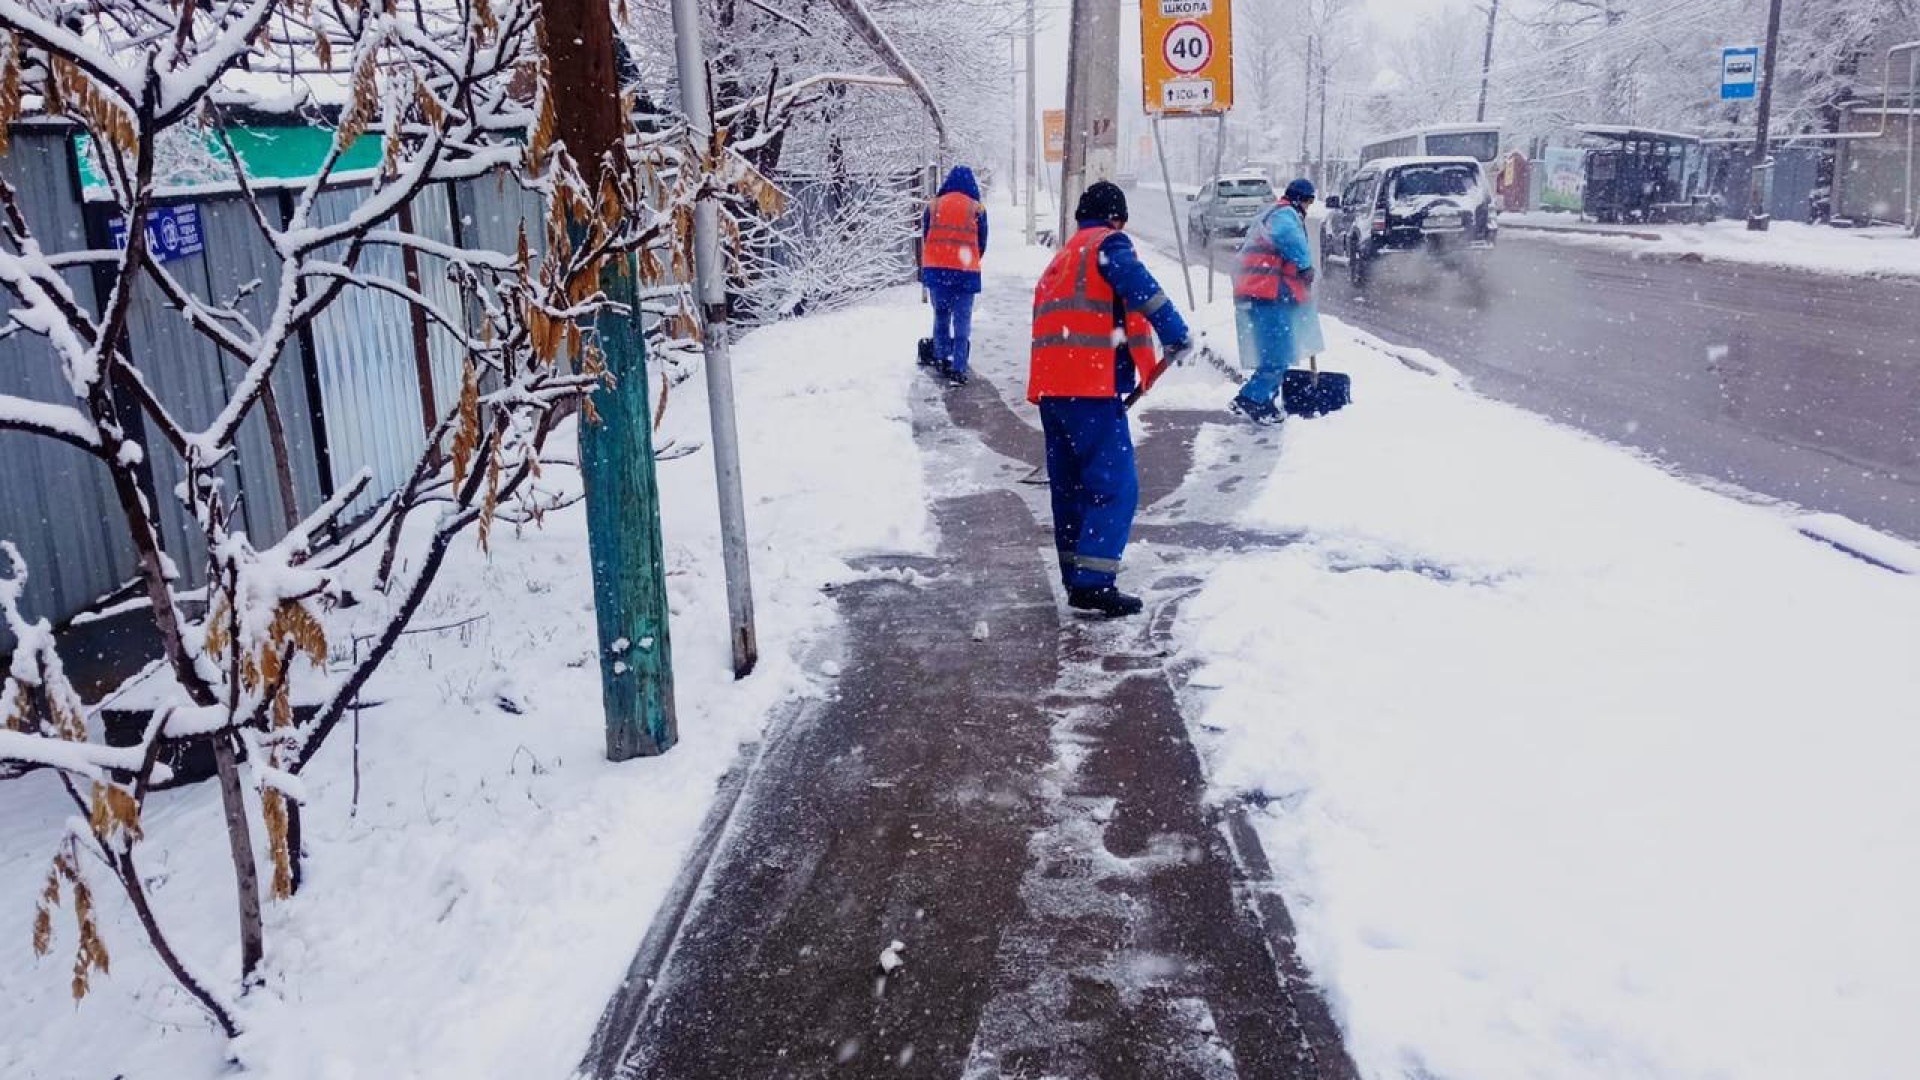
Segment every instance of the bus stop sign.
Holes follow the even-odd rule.
[[[1141,0],[1141,38],[1144,108],[1149,115],[1221,114],[1231,109],[1233,102],[1233,76],[1231,0]]]
[[[1741,48],[1728,48],[1723,50],[1721,100],[1753,99],[1756,95],[1759,49],[1754,47]]]

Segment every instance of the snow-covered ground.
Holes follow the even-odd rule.
[[[822,685],[811,658],[831,649],[833,608],[821,585],[853,575],[841,557],[866,550],[929,550],[932,540],[908,406],[912,359],[858,346],[864,339],[911,340],[925,316],[906,288],[859,308],[750,333],[736,349],[740,418],[763,661],[750,680],[732,681],[710,454],[661,464],[681,744],[662,759],[605,763],[584,516],[579,506],[518,537],[496,530],[491,558],[463,540],[416,626],[476,623],[411,638],[375,680],[362,721],[357,812],[349,732],[341,731],[307,773],[308,880],[294,902],[268,905],[266,980],[240,1007],[246,1034],[229,1049],[252,1074],[286,1080],[568,1076],[712,802],[716,781],[779,705]],[[69,808],[49,778],[33,777],[0,787],[0,1026],[0,1076],[15,1080],[118,1076],[188,1080],[226,1074],[228,1046],[160,970],[116,891],[96,888],[113,969],[77,1007],[67,992],[74,934],[63,912],[48,959],[33,958],[29,932],[35,900]],[[237,979],[231,877],[215,791],[158,794],[149,805],[143,867],[175,945],[218,987]],[[702,382],[675,389],[663,437],[705,444],[707,419]],[[570,431],[552,445],[571,457]]]
[[[1627,452],[1412,368],[1331,319],[1324,366],[1353,374],[1356,403],[1334,417],[1286,424],[1277,467],[1237,524],[1298,540],[1221,559],[1179,618],[1182,662],[1193,666],[1193,726],[1220,797],[1247,797],[1316,978],[1327,988],[1356,1060],[1369,1080],[1736,1078],[1888,1080],[1912,1075],[1908,1034],[1920,1007],[1920,789],[1910,777],[1920,753],[1920,583],[1809,539],[1791,515],[1706,492]],[[1211,427],[1198,447],[1203,463],[1245,451],[1230,429]],[[1167,386],[1172,404],[1203,404],[1221,388],[1193,378]],[[1896,562],[1910,547],[1841,529]],[[1216,344],[1232,337],[1218,310],[1205,316]]]
[[[1903,229],[1892,227],[1845,229],[1776,220],[1766,232],[1748,232],[1743,221],[1723,220],[1704,225],[1657,224],[1601,225],[1564,212],[1501,213],[1502,227],[1526,232],[1529,236],[1550,236],[1556,241],[1612,248],[1640,255],[1791,268],[1826,274],[1873,277],[1920,277],[1920,244]]]

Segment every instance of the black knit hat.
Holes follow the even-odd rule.
[[[1100,181],[1088,187],[1081,196],[1076,208],[1075,216],[1078,221],[1105,221],[1114,219],[1125,220],[1129,217],[1125,195],[1121,188],[1110,182]]]

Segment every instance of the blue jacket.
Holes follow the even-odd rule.
[[[921,281],[930,290],[954,292],[977,293],[981,291],[981,276],[979,272],[939,268],[922,268]],[[939,189],[938,196],[956,192],[966,194],[977,202],[981,199],[981,192],[972,170],[966,166],[954,166]],[[978,220],[978,246],[983,257],[987,249],[988,221],[983,211]],[[926,238],[931,226],[931,207],[922,210],[922,240]]]
[[[1104,240],[1100,248],[1099,271],[1120,298],[1126,309],[1146,315],[1163,348],[1169,350],[1186,344],[1191,336],[1189,328],[1158,282],[1137,256],[1130,237],[1125,232],[1116,232]],[[1137,386],[1137,374],[1125,347],[1116,349],[1116,394],[1127,395]],[[1077,223],[1080,228],[1107,228],[1109,223],[1098,220],[1082,220]]]
[[[1256,227],[1266,229],[1268,237],[1283,258],[1311,278],[1312,258],[1309,240],[1305,229],[1304,216],[1290,204],[1282,202],[1272,207],[1260,218]],[[1283,287],[1281,303],[1292,303]],[[1250,230],[1249,242],[1253,235]],[[1246,248],[1243,241],[1242,252]]]

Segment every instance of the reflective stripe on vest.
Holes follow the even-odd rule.
[[[1117,391],[1117,349],[1125,347],[1143,383],[1150,382],[1157,369],[1150,324],[1141,311],[1129,311],[1120,316],[1121,302],[1111,285],[1097,269],[1100,246],[1115,230],[1089,227],[1076,233],[1054,259],[1036,287],[1028,400],[1036,402],[1045,397],[1101,398],[1114,396]],[[1167,302],[1161,294],[1145,305],[1150,311]]]
[[[950,192],[937,198],[931,207],[929,227],[922,252],[922,268],[976,272],[980,271],[979,226],[980,204],[963,192]]]
[[[1283,299],[1282,285],[1285,284],[1285,298],[1294,303],[1304,303],[1308,297],[1307,285],[1299,276],[1299,268],[1285,259],[1273,241],[1270,224],[1272,213],[1291,211],[1291,207],[1281,204],[1272,208],[1259,219],[1242,248],[1234,286],[1234,294],[1237,299],[1276,301]]]

